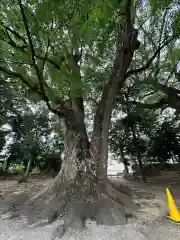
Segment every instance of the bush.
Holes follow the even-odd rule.
[[[17,164],[15,167],[17,173],[20,174],[24,173],[25,168],[26,167],[21,164]]]

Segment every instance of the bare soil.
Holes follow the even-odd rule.
[[[92,232],[92,237],[91,234],[91,230],[87,230],[84,239],[83,237],[79,238],[84,240],[89,239],[96,239],[105,240],[105,237],[99,237],[99,232],[103,228],[102,232],[109,231],[113,231],[122,236],[121,238],[113,238],[111,232],[110,234],[106,233],[108,238],[117,239],[125,239],[129,240],[132,239],[153,240],[157,239],[162,240],[176,240],[180,234],[180,230],[179,226],[170,224],[165,217],[168,213],[168,207],[166,203],[167,202],[165,192],[165,188],[168,187],[171,191],[175,199],[177,206],[180,207],[180,176],[179,172],[163,171],[160,176],[155,176],[149,179],[148,183],[144,183],[139,181],[125,181],[121,179],[112,179],[112,182],[118,186],[122,184],[126,184],[136,192],[136,197],[134,197],[134,201],[141,204],[141,208],[138,213],[138,218],[129,220],[128,224],[111,228],[106,226],[105,228],[101,227],[94,226]],[[17,184],[17,178],[12,179],[0,180],[0,195],[2,199],[4,195],[10,193],[17,194],[21,192],[26,192],[30,191],[34,189],[40,189],[47,185],[52,179],[51,177],[40,175],[42,176],[34,175],[29,178],[28,183]],[[67,235],[65,239],[69,240],[72,239],[77,239],[77,236],[74,238]],[[40,231],[39,229],[39,234],[43,235],[45,230],[42,227]],[[29,240],[28,237],[20,238],[18,234],[17,238],[11,238],[14,239],[25,239]],[[12,233],[8,227],[9,235],[13,234],[17,235],[17,231]],[[1,230],[0,233],[0,239],[11,239],[10,237],[6,238],[1,237]],[[44,238],[42,235],[42,238],[38,237],[35,239],[51,239],[49,238]],[[5,220],[0,220],[2,227]],[[26,234],[22,228],[21,232]],[[47,227],[48,231],[52,229]],[[27,230],[30,231],[35,231],[33,230]],[[137,237],[136,234],[139,236],[141,237]],[[48,233],[51,235],[51,232]],[[132,235],[132,238],[129,236]]]
[[[28,187],[29,188],[30,188],[34,186],[39,186],[37,187],[41,188],[47,185],[53,178],[46,175],[41,175],[35,174],[37,175],[31,175],[28,180],[29,181],[24,183],[18,184],[18,182],[17,182],[19,178],[16,176],[7,176],[6,179],[2,178],[0,178],[0,197],[2,197],[7,193],[12,192],[12,193],[17,191],[26,191]]]

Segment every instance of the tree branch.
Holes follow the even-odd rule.
[[[18,38],[23,41],[26,46],[27,44],[26,39],[23,37],[18,33],[9,27],[7,26],[5,26],[5,29],[10,32]]]
[[[24,42],[25,45],[21,46],[17,45],[10,36],[8,32],[6,31],[7,35],[9,39],[9,41],[2,40],[4,41],[11,46],[16,49],[22,52],[25,52],[25,48],[26,50],[28,46],[27,47],[27,42],[25,38],[20,34],[16,31],[5,25],[1,22],[2,25],[4,25],[5,31],[6,29],[17,37]],[[62,56],[60,60],[60,64],[58,64],[54,61],[46,56],[41,56],[36,53],[34,53],[34,56],[39,59],[45,61],[49,62],[52,65],[57,69],[60,70],[60,67],[63,61],[65,61],[65,58]]]
[[[43,63],[42,61],[42,66],[40,71],[43,73],[46,61],[46,60],[48,56],[48,52],[50,45],[50,40],[48,36],[48,41],[45,54],[43,61],[42,59]]]
[[[143,26],[144,25],[140,23],[140,20],[138,16],[136,16],[136,17],[138,21],[138,23],[144,34],[145,35],[146,35],[149,40],[150,40],[152,44],[155,49],[157,48],[156,45],[151,36],[145,29]]]
[[[37,77],[38,78],[41,91],[41,92],[43,95],[43,97],[49,109],[52,109],[52,107],[51,107],[49,99],[46,94],[45,91],[43,83],[44,79],[43,78],[43,71],[40,71],[36,63],[35,54],[35,52],[33,44],[31,37],[30,31],[28,25],[28,23],[26,17],[21,0],[18,0],[23,21],[26,31],[30,47],[31,51],[31,56],[33,65],[35,69]]]
[[[54,61],[46,56],[41,56],[36,53],[35,52],[35,57],[40,60],[49,62],[52,65],[57,69],[60,70],[61,65],[63,62],[64,60],[65,62],[65,58],[62,56],[60,60],[60,63],[58,64]],[[28,47],[24,45],[25,46],[18,46],[10,37],[9,35],[9,40],[11,41],[4,41],[8,44],[14,48],[22,52],[25,52],[25,49]],[[26,53],[27,55],[27,52]]]
[[[180,90],[175,88],[164,85],[160,83],[156,83],[156,85],[159,89],[160,90],[168,96],[161,99],[161,100],[157,102],[152,104],[142,103],[135,101],[131,101],[131,103],[137,106],[145,108],[150,109],[162,108],[163,106],[170,107],[178,111],[179,113],[180,109]]]
[[[102,131],[102,126],[105,121],[108,126],[111,116],[111,115],[118,89],[123,86],[125,79],[126,73],[132,60],[133,55],[135,50],[139,47],[138,34],[137,30],[134,27],[132,22],[131,15],[132,0],[127,0],[125,3],[124,10],[122,14],[124,19],[124,23],[122,27],[120,22],[119,24],[118,22],[117,31],[116,54],[110,78],[108,82],[105,86],[100,100],[98,106],[96,113],[94,117],[94,133],[99,129],[98,131]],[[100,125],[100,119],[104,118]]]
[[[43,93],[39,90],[37,85],[31,85],[27,79],[21,74],[16,72],[14,72],[7,68],[0,66],[0,71],[4,73],[13,78],[17,78],[19,79],[33,91],[37,93],[46,103],[49,110],[55,114],[59,115],[61,118],[64,114],[66,110],[67,112],[68,108],[65,107],[64,101],[63,101],[60,99],[58,99],[58,108],[54,109],[55,108],[52,108],[50,104],[46,102],[46,98]]]
[[[101,176],[104,175],[107,169],[107,164],[104,168],[104,163],[107,163],[108,153],[108,149],[104,147],[108,145],[109,124],[111,118],[112,112],[115,106],[115,100],[120,86],[122,87],[125,81],[126,73],[129,67],[133,57],[134,51],[139,48],[140,44],[137,38],[138,36],[138,31],[134,27],[133,20],[131,15],[131,11],[133,0],[126,0],[122,15],[124,21],[118,21],[117,26],[117,32],[116,53],[113,65],[112,70],[108,83],[104,87],[100,100],[97,106],[96,112],[94,116],[94,121],[93,132],[92,134],[90,151],[92,155],[98,149],[102,152],[96,161],[98,162],[98,167],[97,171]],[[121,7],[119,5],[119,10]]]
[[[62,56],[60,60],[60,63],[58,64],[54,61],[46,56],[44,57],[39,55],[35,53],[35,57],[41,60],[44,60],[48,62],[52,65],[57,69],[60,70],[61,65],[63,62],[64,60],[65,62],[65,58]]]
[[[162,99],[155,103],[151,104],[138,102],[136,101],[130,101],[128,102],[138,107],[140,107],[150,109],[156,109],[161,108],[165,105],[168,105],[167,98],[162,98]]]
[[[159,47],[155,52],[151,58],[149,59],[145,65],[137,69],[133,69],[128,71],[126,74],[126,78],[127,78],[132,74],[137,74],[148,69],[149,68],[153,61],[163,48],[167,45],[173,40],[174,40],[175,37],[174,36],[172,37],[167,40],[160,46]]]
[[[21,51],[21,52],[25,52],[25,48],[28,47],[26,45],[22,46],[17,45],[11,37],[8,31],[6,31],[6,34],[9,40],[10,41],[6,42],[14,48]]]
[[[32,58],[32,63],[35,68],[38,78],[40,81],[40,90],[39,90],[37,85],[32,86],[27,79],[24,78],[20,73],[14,72],[10,70],[7,68],[0,66],[0,71],[1,71],[10,76],[14,78],[18,78],[24,83],[32,90],[34,91],[41,96],[42,100],[44,100],[49,110],[55,114],[58,114],[59,117],[64,117],[65,113],[65,111],[67,112],[68,110],[65,105],[64,101],[58,97],[56,98],[55,103],[59,106],[55,109],[52,108],[49,100],[45,93],[44,88],[41,81],[43,76],[41,76],[41,72],[37,67],[35,59],[35,57],[43,61],[43,65],[44,64],[46,60],[48,62],[54,66],[55,68],[60,69],[60,65],[59,65],[55,62],[47,57],[47,50],[46,48],[46,53],[44,57],[42,56],[37,55],[34,50],[32,41],[31,37],[26,18],[22,4],[21,0],[18,0],[25,27],[29,42],[31,50]],[[22,40],[22,41],[27,44],[23,46],[18,46],[11,37],[8,32],[7,35],[10,41],[6,41],[8,44],[19,51],[24,52],[27,54],[29,54],[24,50],[28,48],[26,39],[20,34],[14,30],[13,30],[7,26],[4,26],[4,28],[11,32],[13,34],[18,38]],[[65,60],[63,56],[60,61],[62,62]],[[44,82],[46,88],[48,88],[47,84]],[[2,25],[4,25],[3,22]],[[4,38],[3,41],[5,41]]]
[[[32,65],[30,63],[26,62],[17,61],[5,60],[0,60],[0,63],[3,63],[8,64],[6,63],[14,64],[27,65]]]
[[[179,89],[168,86],[165,85],[160,83],[156,83],[156,86],[163,92],[169,96],[170,95],[180,95],[180,90]]]
[[[38,92],[37,86],[32,86],[20,73],[14,72],[4,67],[0,66],[0,71],[1,71],[10,76],[16,78],[18,78],[24,83],[31,89],[33,90],[37,90]]]

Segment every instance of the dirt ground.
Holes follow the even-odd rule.
[[[161,175],[150,179],[146,184],[138,181],[127,181],[120,179],[118,180],[115,178],[111,180],[116,184],[126,184],[136,192],[140,196],[133,200],[141,204],[141,208],[138,214],[138,218],[129,220],[128,224],[121,226],[110,227],[104,226],[95,226],[94,223],[86,223],[90,225],[84,232],[79,235],[73,233],[62,238],[62,240],[75,240],[73,239],[82,240],[101,240],[110,239],[117,240],[115,239],[126,240],[156,240],[154,239],[163,240],[176,240],[180,239],[180,225],[170,223],[165,217],[168,213],[167,198],[166,200],[165,188],[168,187],[171,191],[175,199],[177,205],[180,209],[180,172],[171,172],[165,171],[161,173]],[[0,214],[0,240],[20,239],[24,239],[28,240],[33,239],[41,240],[50,239],[52,228],[52,226],[48,226],[44,228],[24,228],[24,223],[20,223],[16,220],[3,220],[4,215]],[[42,187],[48,184],[52,179],[45,176],[38,177],[34,176],[29,179],[28,183],[17,185],[17,181],[13,179],[9,180],[0,179],[0,198],[2,199],[3,195],[8,192],[20,192],[32,187]],[[0,202],[0,211],[4,208],[2,200]]]

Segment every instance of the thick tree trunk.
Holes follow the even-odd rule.
[[[131,23],[131,16],[130,12],[131,4],[130,0],[125,7],[125,13],[124,17],[125,23],[122,29],[122,32],[117,34],[117,50],[111,76],[109,82],[105,85],[100,102],[98,104],[94,119],[94,127],[91,142],[89,142],[84,122],[84,112],[82,96],[73,98],[61,105],[60,109],[56,109],[56,115],[58,112],[59,118],[63,117],[65,123],[64,127],[65,141],[65,158],[60,172],[48,187],[28,200],[21,206],[21,210],[12,215],[13,217],[25,213],[28,215],[29,223],[33,223],[38,220],[47,219],[49,223],[61,216],[64,220],[64,224],[57,229],[56,233],[60,238],[68,227],[74,227],[82,229],[87,218],[94,220],[99,224],[110,225],[122,224],[126,223],[126,217],[134,213],[137,209],[137,205],[131,200],[129,192],[122,186],[117,190],[106,177],[106,172],[108,153],[108,143],[109,125],[118,89],[122,85],[126,78],[126,73],[133,57],[134,51],[138,48],[139,44],[137,37],[137,32]],[[80,70],[75,58],[71,58],[70,61],[74,74],[80,78]]]
[[[130,1],[128,1],[126,7],[126,13],[124,29],[122,29],[122,32],[118,33],[117,40],[117,49],[111,76],[108,82],[104,87],[100,102],[99,102],[94,119],[94,126],[91,144],[91,152],[97,151],[93,149],[95,145],[99,150],[98,162],[97,167],[100,175],[102,179],[106,174],[106,167],[108,156],[108,148],[109,128],[112,112],[114,108],[115,104],[116,96],[120,89],[123,85],[126,78],[126,73],[129,67],[133,57],[134,51],[139,48],[140,44],[137,38],[138,33],[136,29],[134,29],[131,17],[131,9],[133,9],[133,3]]]
[[[61,170],[52,183],[45,189],[24,203],[21,203],[21,210],[17,212],[13,213],[11,217],[16,217],[23,213],[27,213],[30,224],[42,219],[48,219],[49,224],[55,220],[60,216],[64,219],[64,224],[59,226],[55,231],[53,235],[55,236],[61,237],[69,226],[82,229],[85,225],[85,220],[88,218],[94,220],[99,224],[109,225],[124,224],[126,223],[127,216],[134,214],[137,209],[137,205],[132,201],[129,195],[131,193],[124,187],[114,188],[110,181],[98,177],[98,170],[96,166],[96,159],[101,153],[97,151],[95,156],[90,154],[89,143],[85,129],[82,131],[77,132],[78,126],[75,131],[70,128],[65,128],[65,158]]]

